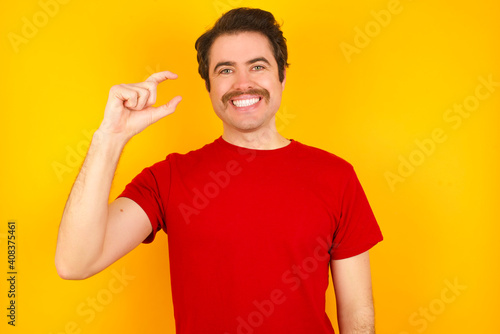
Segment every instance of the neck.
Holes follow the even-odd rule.
[[[224,132],[222,136],[224,140],[234,145],[250,149],[267,150],[271,150],[281,148],[288,145],[290,141],[277,132],[276,128],[266,128],[249,132],[243,132],[236,130],[227,129],[224,125]]]

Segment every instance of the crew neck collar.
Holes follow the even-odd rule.
[[[215,140],[216,143],[228,150],[241,154],[247,152],[251,152],[256,155],[277,155],[289,152],[294,149],[297,143],[294,139],[287,139],[291,142],[285,146],[275,149],[253,149],[235,145],[230,143],[225,140],[221,136]]]

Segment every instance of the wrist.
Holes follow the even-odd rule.
[[[94,133],[92,139],[92,144],[104,150],[105,154],[108,155],[115,156],[116,154],[119,156],[129,139],[121,134],[111,133],[104,131],[99,127]]]

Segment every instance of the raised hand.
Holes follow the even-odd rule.
[[[156,103],[157,95],[157,88],[158,84],[168,79],[172,80],[177,78],[177,74],[167,71],[152,74],[145,82],[130,84],[122,84],[111,87],[105,111],[104,117],[99,129],[102,132],[111,135],[116,135],[126,141],[160,119],[174,112],[178,104],[182,100],[182,96],[177,96],[171,99],[167,104],[156,107],[152,107]]]

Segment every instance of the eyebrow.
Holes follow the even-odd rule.
[[[236,64],[235,62],[231,61],[223,61],[218,63],[217,63],[213,71],[215,73],[216,73],[218,68],[224,66],[235,66]],[[270,65],[270,62],[264,57],[258,57],[247,61],[245,64],[248,65],[261,61],[269,65]]]

